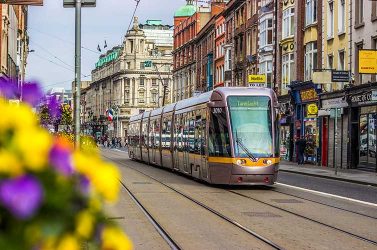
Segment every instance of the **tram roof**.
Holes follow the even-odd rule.
[[[173,104],[169,104],[165,106],[164,107],[163,112],[164,114],[170,112],[174,111],[174,109],[176,105],[176,103],[171,103]]]
[[[150,117],[152,117],[156,116],[161,115],[161,114],[163,110],[163,108],[158,108],[156,109],[151,111]]]
[[[143,120],[150,117],[150,115],[151,111],[145,111],[143,114],[142,118]]]
[[[209,102],[211,96],[213,92],[214,91],[208,91],[210,92],[206,92],[198,96],[189,98],[190,99],[185,99],[178,102],[175,108],[176,112],[178,110],[184,109],[188,107],[194,106],[199,104]]]
[[[135,115],[130,117],[130,122],[137,121],[142,119],[143,113],[141,114]]]

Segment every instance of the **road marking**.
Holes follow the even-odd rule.
[[[111,150],[120,152],[125,153],[127,152],[125,151],[123,151],[119,149],[111,149]]]
[[[296,189],[303,191],[309,192],[329,197],[341,199],[358,203],[375,207],[377,207],[377,204],[363,201],[350,198],[337,195],[327,193],[314,190],[303,188],[282,183],[276,182],[277,185],[283,186]]]

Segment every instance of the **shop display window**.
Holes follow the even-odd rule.
[[[376,133],[377,117],[377,113],[374,113],[370,114],[364,114],[360,116],[359,129],[360,137],[359,135],[360,143],[359,151],[360,163],[363,164],[376,164]]]
[[[318,133],[317,132],[317,120],[315,119],[307,119],[303,122],[305,122],[305,138],[307,142],[306,151],[305,149],[305,154],[307,158],[307,161],[312,162],[316,162],[317,154],[317,149],[316,145]]]

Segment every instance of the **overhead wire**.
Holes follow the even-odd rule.
[[[141,0],[134,0],[136,1],[136,5],[133,12],[130,22],[127,29],[126,34],[127,34],[130,29],[131,26],[137,10]],[[122,38],[122,43],[124,43],[124,35]]]

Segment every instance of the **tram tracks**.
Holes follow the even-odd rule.
[[[124,165],[133,170],[149,178],[191,201],[210,212],[216,215],[226,221],[248,233],[257,238],[276,249],[284,249],[272,241],[266,238],[252,230],[242,225],[236,221],[229,217],[219,212],[196,199],[169,185],[137,169],[130,166],[129,164],[109,158],[111,160],[122,165]],[[320,221],[298,213],[293,212],[287,209],[279,207],[264,201],[230,190],[225,190],[233,194],[245,198],[246,198],[281,211],[301,218],[320,225],[347,235],[349,236],[368,243],[377,246],[377,242],[375,241],[348,231],[328,224]],[[294,197],[327,206],[347,212],[351,212],[351,213],[376,219],[373,216],[369,216],[345,209],[308,199],[297,196],[279,191],[271,190],[271,191]]]
[[[250,235],[254,237],[263,242],[274,249],[283,250],[284,248],[275,243],[271,240],[266,238],[247,227],[230,218],[216,210],[208,206],[196,199],[186,194],[171,186],[166,184],[154,177],[144,173],[143,172],[128,165],[127,167],[151,179],[161,185],[162,185],[172,191],[189,200],[204,209],[220,218]],[[126,186],[123,182],[121,182],[122,186],[126,189],[128,193],[143,211],[157,227],[156,229],[161,231],[160,235],[164,238],[172,249],[181,249],[178,244],[172,238],[157,222],[143,206]],[[126,165],[119,161],[112,159],[108,157],[104,157],[121,165]]]
[[[180,250],[182,249],[179,245],[169,234],[156,220],[142,204],[130,190],[126,185],[124,182],[120,181],[121,184],[131,198],[134,202],[144,214],[152,225],[163,239],[169,246],[172,250]]]
[[[293,197],[303,200],[311,202],[318,204],[336,209],[358,215],[369,218],[377,220],[377,217],[354,211],[336,206],[317,201],[300,196],[279,191],[272,189],[270,189],[268,190],[277,193],[282,194]]]
[[[325,223],[315,219],[310,218],[310,217],[293,212],[289,210],[269,203],[249,196],[232,190],[226,190],[231,193],[260,203],[279,210],[296,216],[301,218],[315,223],[332,229],[346,234],[350,236],[377,246],[377,241],[369,239],[359,235],[353,233],[334,226]]]

